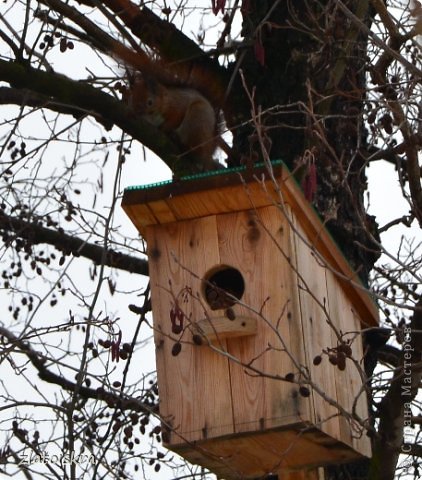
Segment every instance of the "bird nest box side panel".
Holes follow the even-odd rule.
[[[196,273],[205,271],[210,263],[219,263],[219,255],[215,217],[206,217],[201,219],[147,227],[146,232],[149,258],[157,369],[160,398],[160,412],[167,435],[169,444],[185,443],[212,436],[219,436],[233,433],[232,403],[230,393],[230,382],[227,358],[195,343],[193,324],[195,320],[204,316],[204,307],[198,296],[202,284]]]
[[[307,365],[313,385],[312,392],[316,426],[331,437],[348,445],[361,455],[370,456],[370,439],[365,434],[363,426],[353,417],[355,412],[363,423],[368,417],[366,395],[363,385],[364,374],[361,363],[363,356],[362,339],[360,334],[363,323],[347,293],[344,283],[339,281],[344,278],[344,274],[332,267],[314,248],[307,235],[297,220],[293,219],[296,233],[293,238],[300,308]]]
[[[335,335],[334,343],[336,355],[343,350],[339,346],[346,345],[345,350],[351,356],[345,359],[346,368],[343,369],[341,356],[337,358],[337,365],[330,364],[329,367],[332,371],[336,384],[337,400],[348,414],[354,413],[364,421],[368,420],[368,414],[367,393],[364,387],[365,376],[363,370],[363,361],[364,355],[361,331],[362,325],[361,319],[342,288],[339,288],[335,274],[331,270],[326,270],[326,275],[328,299],[328,305],[331,318],[336,319],[336,330],[341,336]],[[340,434],[342,439],[357,451],[366,456],[371,457],[371,442],[364,429],[352,419],[346,415],[340,415],[339,420]]]

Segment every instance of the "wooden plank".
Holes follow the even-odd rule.
[[[344,445],[339,444],[335,445],[330,438],[315,430],[306,430],[305,425],[303,429],[294,429],[224,438],[201,443],[194,446],[178,447],[174,450],[193,463],[205,466],[225,480],[254,479],[264,477],[270,473],[278,473],[283,480],[287,474],[292,476],[286,478],[302,478],[294,475],[303,475],[303,470],[334,463],[339,463],[356,460],[357,456],[356,452]],[[299,468],[302,473],[294,470]],[[314,478],[305,476],[304,478]]]
[[[207,190],[195,192],[179,196],[172,196],[166,199],[167,204],[177,218],[181,220],[198,218],[203,216],[247,210],[271,205],[273,201],[271,193],[271,184],[268,184],[268,193],[263,190],[261,185],[256,181],[247,184],[246,186],[240,183],[240,178],[237,178],[240,184],[228,187],[211,190]]]
[[[213,175],[208,175],[201,178],[181,179],[148,186],[132,187],[125,190],[123,198],[123,206],[132,205],[145,204],[152,201],[173,197],[186,195],[200,191],[213,190],[220,190],[227,187],[238,186],[242,183],[256,183],[256,179],[269,178],[268,170],[266,166],[256,166],[251,169],[245,168],[241,171],[235,171],[221,170]],[[282,165],[273,166],[273,172],[276,179],[281,178],[282,172]]]
[[[304,341],[302,311],[301,313],[299,287],[297,279],[297,266],[296,237],[294,231],[294,227],[296,220],[290,206],[286,204],[279,209],[286,220],[288,236],[290,270],[286,274],[286,281],[290,283],[291,287],[291,305],[289,322],[290,340],[291,351],[293,352],[297,361],[302,366],[307,364],[306,344]],[[302,409],[307,408],[306,418],[311,422],[315,423],[315,417],[312,399],[305,402],[302,398]]]
[[[146,228],[147,226],[156,224],[157,220],[149,208],[147,204],[140,204],[138,205],[122,205],[125,212],[128,216],[134,225],[142,236],[145,236]]]
[[[158,200],[156,201],[150,202],[147,204],[150,210],[153,214],[156,221],[158,223],[164,224],[173,222],[177,220],[176,216],[175,216],[170,207],[167,201],[163,200]]]
[[[378,326],[379,320],[379,313],[375,301],[364,287],[357,274],[352,269],[350,265],[314,210],[304,196],[300,188],[289,171],[283,167],[282,176],[281,187],[285,200],[292,208],[308,238],[317,250],[333,269],[338,272],[338,279],[343,288],[351,299],[360,316],[363,327],[374,326]]]
[[[334,275],[331,271],[326,271],[329,310],[331,318],[337,322],[337,328],[343,335],[342,339],[346,342],[349,341],[352,349],[353,358],[357,361],[363,370],[363,365],[361,362],[363,355],[362,338],[360,332],[360,321],[354,310],[353,306],[341,288],[339,288],[338,283]],[[357,368],[350,359],[346,359],[346,369],[343,371],[338,370],[335,366],[330,366],[335,376],[338,402],[349,412],[352,412],[356,401],[356,413],[365,421],[368,416],[366,393],[362,390],[363,382],[362,378]],[[358,451],[367,456],[371,456],[371,450],[370,441],[362,427],[341,416],[340,423],[342,440],[352,446]]]
[[[351,310],[351,305],[349,301],[345,296],[343,291],[339,286],[332,272],[326,271],[327,293],[327,304],[332,322],[334,322],[339,333],[345,333],[351,331],[357,331],[358,327],[355,323]],[[351,363],[346,360],[346,368],[343,372],[335,366],[327,362],[326,367],[321,366],[328,374],[332,375],[336,383],[337,398],[339,403],[347,412],[351,413],[356,391],[353,387],[352,380],[356,371]],[[341,439],[350,445],[353,445],[351,425],[347,418],[339,416],[340,435]],[[340,343],[334,339],[331,347],[335,347]],[[344,336],[344,341],[348,338]],[[328,360],[324,357],[324,361]]]
[[[279,476],[280,480],[324,480],[324,475],[323,471],[319,472],[323,469],[310,469],[312,470],[305,469],[307,470],[302,470],[294,472],[288,473],[280,472]]]
[[[182,220],[187,219],[193,219],[205,216],[228,212],[230,210],[227,203],[221,202],[220,195],[217,194],[217,191],[209,190],[192,193],[185,195],[172,197],[167,200],[177,218]],[[232,193],[230,187],[229,189],[225,189],[225,192],[229,197]]]
[[[173,426],[177,433],[171,434],[170,443],[175,444],[186,441],[193,441],[233,433],[232,404],[230,394],[230,383],[227,358],[213,352],[209,347],[193,345],[192,332],[189,324],[197,318],[203,317],[203,307],[195,298],[200,289],[200,277],[208,268],[209,264],[219,263],[215,221],[215,217],[207,217],[191,222],[182,222],[162,227],[150,227],[147,233],[148,248],[149,252],[157,363],[157,371],[160,393],[160,414]],[[184,327],[187,327],[182,337],[171,332],[170,312],[176,297],[185,314]],[[178,356],[172,356],[172,348],[179,338],[182,343],[182,349]],[[176,256],[180,263],[174,260]]]
[[[228,338],[235,338],[254,335],[257,334],[257,319],[249,316],[239,316],[233,319],[228,319],[227,316],[217,317],[213,316],[196,321],[194,327],[198,334],[204,337],[204,341],[218,341]]]
[[[302,404],[304,400],[296,396],[297,386],[281,380],[286,374],[291,372],[294,368],[285,348],[290,349],[290,331],[289,318],[291,295],[291,283],[288,263],[281,250],[288,256],[288,233],[285,229],[286,224],[275,207],[266,207],[255,211],[243,212],[217,216],[221,262],[237,269],[241,272],[245,283],[245,292],[240,303],[233,307],[237,315],[255,316],[258,323],[258,332],[256,336],[227,340],[228,352],[241,363],[230,362],[235,427],[237,432],[257,431],[276,426],[296,423],[299,418],[306,419],[306,409]],[[265,375],[279,377],[278,379],[266,378]],[[245,364],[250,367],[248,373]],[[294,355],[298,352],[289,352]],[[275,242],[279,243],[279,249]]]
[[[371,441],[364,430],[362,436],[354,435],[353,442],[354,447],[364,455],[370,458],[372,455]],[[368,399],[365,392],[363,392],[358,398],[356,405],[356,412],[362,419],[368,419],[369,415],[368,408]],[[361,340],[361,332],[353,344],[353,353],[356,359],[361,359],[360,364],[363,369],[363,344]],[[356,375],[352,379],[352,389],[357,392],[360,389],[362,382]],[[355,324],[362,325],[361,320],[354,310],[352,312],[355,319]]]
[[[303,339],[306,355],[306,363],[311,376],[312,382],[334,401],[338,401],[334,373],[332,374],[320,365],[315,366],[313,360],[317,355],[321,355],[323,350],[336,345],[336,337],[334,332],[327,322],[327,295],[327,289],[325,275],[325,268],[318,263],[311,249],[308,245],[309,239],[296,218],[293,232],[296,249],[296,259],[301,315],[302,319]],[[338,416],[338,410],[327,402],[319,393],[311,388],[315,415],[315,424],[326,433],[336,439],[341,440],[341,434]]]

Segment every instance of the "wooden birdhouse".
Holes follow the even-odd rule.
[[[360,329],[377,325],[377,309],[286,168],[280,164],[273,167],[273,178],[263,167],[252,172],[242,170],[148,187],[129,188],[124,195],[122,206],[147,243],[152,300],[160,407],[166,446],[192,462],[205,466],[224,479],[255,478],[267,474],[348,461],[370,455],[370,443],[359,420],[367,420],[367,405],[360,372],[363,354]]]

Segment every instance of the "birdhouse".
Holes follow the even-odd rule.
[[[270,176],[266,168],[221,172],[201,178],[187,179],[146,187],[135,187],[125,190],[123,208],[146,241],[149,260],[160,413],[163,423],[163,439],[166,446],[193,463],[203,465],[224,479],[256,478],[271,472],[284,472],[353,460],[370,455],[370,443],[362,425],[368,416],[366,398],[360,370],[363,356],[360,329],[377,325],[377,308],[286,168],[281,163],[274,165]]]

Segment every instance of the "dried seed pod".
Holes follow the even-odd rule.
[[[126,353],[132,353],[132,348],[131,344],[127,343],[123,343],[122,348]]]
[[[173,346],[172,348],[172,352],[171,352],[173,356],[177,356],[181,352],[182,346],[180,342],[176,342]]]
[[[192,338],[194,344],[199,346],[203,344],[203,341],[201,336],[197,334],[194,334],[192,337]]]
[[[318,356],[315,356],[313,360],[313,364],[316,366],[320,364],[322,361],[322,356],[320,355],[316,355]]]
[[[173,324],[172,327],[172,333],[176,335],[180,334],[183,330],[183,329],[181,325]]]
[[[351,357],[352,355],[352,350],[350,346],[350,345],[343,343],[344,344],[340,344],[337,348],[337,351],[340,352],[344,353],[346,356]]]
[[[118,355],[120,359],[125,360],[127,360],[128,356],[127,352],[126,352],[122,349],[119,350],[119,355]]]
[[[305,386],[300,386],[299,391],[300,395],[304,397],[309,397],[310,395],[310,390]]]
[[[337,356],[338,355],[332,354],[329,355],[329,360],[331,364],[336,365],[337,365],[338,361]]]
[[[337,358],[337,366],[339,370],[344,371],[346,367],[346,357],[345,353],[341,352],[339,352]]]

